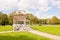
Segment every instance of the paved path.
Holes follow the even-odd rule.
[[[60,40],[60,36],[58,36],[46,33],[35,30],[31,29],[33,30],[28,31],[30,32],[34,34],[35,34],[46,37],[47,38],[51,38],[53,40]]]
[[[14,31],[2,31],[4,32],[0,32],[0,34],[3,33],[9,33]]]
[[[47,38],[51,38],[53,40],[60,40],[60,36],[58,36],[46,33],[35,30],[31,29],[32,30],[27,31],[32,33],[35,34],[46,37]],[[14,31],[3,31],[5,32],[0,32],[1,33],[5,33],[14,32]],[[20,31],[15,31],[17,32],[18,32]]]

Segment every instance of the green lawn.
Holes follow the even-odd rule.
[[[34,25],[36,26],[32,26],[30,27],[36,30],[38,30],[44,32],[51,34],[58,35],[60,36],[60,25],[53,25],[45,26],[47,25],[38,26]],[[0,31],[8,31],[13,30],[13,27],[8,25],[4,26],[0,26]]]
[[[0,38],[0,40],[51,40],[51,39],[40,36],[27,32],[14,32],[10,33],[1,33],[3,34],[0,33]],[[13,29],[13,27],[11,26],[7,25],[5,26],[0,26],[0,32],[1,32],[2,31],[9,31]]]
[[[51,40],[51,39],[40,36],[27,32],[14,32],[10,33],[6,33],[0,34],[0,40]]]
[[[42,37],[31,33],[25,32],[18,32],[20,33],[16,32],[12,32],[14,33],[10,33],[0,34],[0,40],[49,40],[49,38]],[[32,28],[39,31],[45,32],[50,34],[59,35],[60,37],[60,25],[44,25],[40,26],[34,25],[36,26],[31,26],[31,28]],[[6,26],[0,26],[0,31],[9,31],[13,29],[13,27],[8,25]]]
[[[45,26],[41,25],[43,26],[32,26],[30,27],[36,30],[38,30],[44,32],[51,34],[58,35],[60,36],[60,25],[43,25]]]
[[[13,27],[9,25],[5,25],[7,26],[0,26],[0,31],[9,31],[13,29]]]

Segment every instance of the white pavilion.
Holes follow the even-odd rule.
[[[13,31],[28,31],[29,29],[29,28],[26,24],[27,21],[26,16],[25,14],[21,14],[23,12],[19,11],[21,12],[18,11],[17,12],[13,14]],[[19,12],[20,14],[20,15],[18,14]],[[20,24],[20,22],[21,22],[21,23]]]

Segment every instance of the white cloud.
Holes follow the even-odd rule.
[[[50,0],[54,6],[58,7],[59,9],[60,7],[60,0]]]
[[[18,1],[16,0],[0,0],[0,11],[3,10],[8,10],[12,9],[17,6]]]
[[[33,15],[37,15],[39,17],[40,15],[41,17],[47,17],[47,14],[49,18],[51,15],[45,13],[45,14],[42,14],[42,11],[44,13],[44,12],[47,12],[52,6],[56,6],[56,7],[60,8],[60,1],[59,0],[20,0],[20,2],[18,2],[18,0],[0,0],[0,12],[1,10],[13,10],[13,8],[18,7],[20,10],[24,10],[28,12],[31,12],[31,13],[37,13]],[[52,2],[52,6],[48,6],[48,4],[49,2]],[[34,12],[34,10],[37,10],[38,9],[39,10]],[[31,9],[31,10],[33,10],[32,12],[30,11],[29,10]],[[45,14],[46,14],[46,15]],[[41,15],[42,15],[42,16]],[[53,16],[53,15],[52,16]]]
[[[20,2],[18,3],[18,7],[20,10],[26,10],[28,13],[30,9],[32,10],[30,11],[31,13],[33,13],[34,15],[38,17],[42,17],[42,18],[49,18],[55,15],[50,15],[49,13],[47,13],[48,10],[51,9],[53,6],[56,6],[57,7],[60,8],[60,0],[20,0]],[[38,9],[39,10],[34,12],[34,10],[37,10]],[[49,3],[49,2],[51,2]],[[50,4],[50,5],[49,4]],[[32,11],[32,12],[31,11]],[[46,12],[46,13],[45,13]],[[35,14],[34,14],[35,13]]]
[[[50,1],[46,0],[21,0],[19,4],[18,5],[19,9],[25,10],[32,9],[38,9],[42,12],[48,11],[47,10],[51,7],[48,7],[48,2]]]

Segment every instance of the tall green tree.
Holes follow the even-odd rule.
[[[9,25],[12,25],[13,23],[13,12],[8,15],[9,21]]]
[[[60,20],[55,16],[53,16],[51,20],[51,24],[58,24],[58,20]]]
[[[1,11],[0,13],[0,25],[2,25],[2,17],[3,13]]]
[[[29,24],[36,24],[37,22],[37,17],[30,13],[26,13],[26,16],[29,21],[30,19]]]
[[[8,25],[9,21],[8,19],[8,15],[7,14],[3,14],[2,17],[2,25]]]

